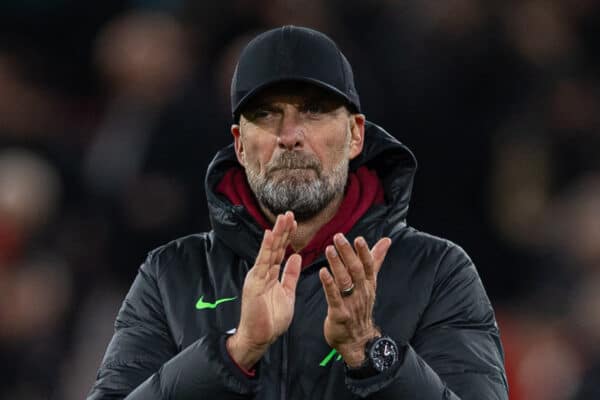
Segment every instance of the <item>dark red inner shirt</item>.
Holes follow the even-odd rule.
[[[335,216],[319,230],[308,244],[299,253],[302,257],[302,268],[308,266],[322,253],[328,245],[332,244],[334,234],[340,232],[346,234],[373,204],[384,204],[384,191],[380,180],[375,172],[364,166],[349,174],[345,196]],[[263,214],[255,197],[247,182],[245,171],[240,167],[234,167],[227,171],[217,187],[216,192],[225,195],[232,204],[244,206],[249,213],[263,229],[269,229],[273,226]],[[289,246],[286,257],[294,252]]]

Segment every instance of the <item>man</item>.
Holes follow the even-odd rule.
[[[217,154],[207,173],[206,186],[213,231],[181,238],[149,253],[116,319],[116,330],[88,399],[352,399],[508,399],[502,351],[493,311],[473,264],[461,248],[449,242],[411,229],[405,222],[416,161],[407,148],[362,115],[350,65],[331,39],[311,29],[288,26],[260,34],[243,49],[232,82],[233,144]]]

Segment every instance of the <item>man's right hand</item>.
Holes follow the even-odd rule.
[[[295,300],[295,292],[301,268],[301,256],[297,254],[290,256],[283,271],[281,282],[279,280],[280,265],[284,258],[286,249],[297,227],[297,223],[292,212],[288,211],[283,215],[278,215],[273,230],[266,230],[255,264],[247,273],[243,287],[240,322],[235,334],[227,339],[227,349],[230,355],[238,365],[247,370],[251,369],[265,353],[269,345],[288,329],[293,317]]]

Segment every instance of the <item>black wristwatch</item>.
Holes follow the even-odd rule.
[[[390,369],[397,364],[400,358],[400,354],[398,346],[394,340],[386,336],[381,337],[376,337],[368,341],[365,346],[365,360],[363,364],[356,368],[346,367],[348,375],[353,378],[360,379],[371,377]]]

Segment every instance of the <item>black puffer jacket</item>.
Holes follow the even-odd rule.
[[[328,346],[322,333],[327,308],[317,271],[326,262],[322,256],[303,271],[298,283],[294,318],[288,331],[272,345],[259,363],[257,378],[247,378],[230,360],[224,347],[226,332],[237,326],[240,313],[240,297],[245,274],[253,264],[263,233],[242,206],[234,206],[213,191],[224,172],[236,162],[232,145],[221,151],[212,162],[207,175],[206,187],[214,231],[176,240],[151,252],[139,272],[119,312],[115,325],[116,330],[99,370],[96,383],[88,399],[309,399],[350,399],[364,397],[372,399],[433,399],[491,400],[508,398],[501,345],[493,311],[473,263],[461,248],[450,242],[412,229],[405,222],[416,163],[409,150],[376,125],[368,123],[363,153],[351,163],[351,170],[365,164],[376,170],[385,187],[386,205],[373,206],[348,233],[349,240],[362,234],[372,246],[382,236],[390,236],[393,242],[379,274],[374,319],[383,332],[407,346],[402,363],[388,374],[360,380],[346,378],[343,362]]]

